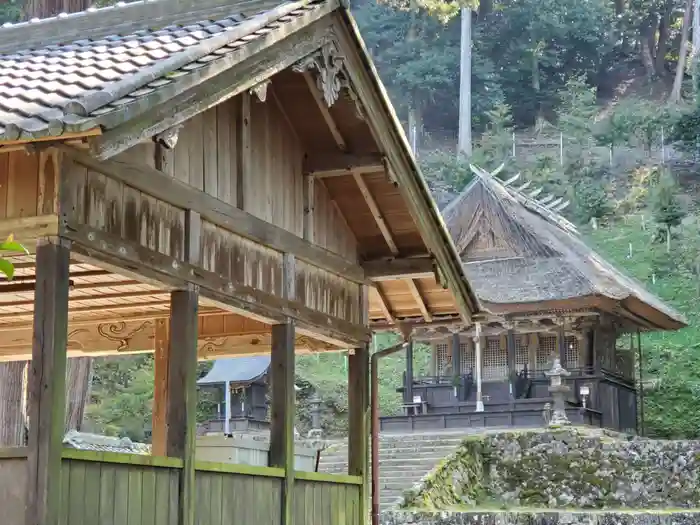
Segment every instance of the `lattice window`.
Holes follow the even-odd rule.
[[[536,369],[541,371],[551,369],[554,359],[557,354],[557,337],[553,335],[539,335],[538,340],[538,346],[536,356]]]
[[[476,364],[475,355],[475,351],[473,345],[466,341],[460,341],[460,373],[462,374],[475,373]]]
[[[494,380],[501,380],[507,377],[507,353],[501,349],[500,341],[500,337],[487,337],[485,347],[483,353],[483,381]]]
[[[529,366],[528,336],[526,333],[521,335],[515,335],[515,366],[517,373]]]
[[[444,376],[451,375],[452,371],[452,363],[450,347],[447,343],[439,343],[435,345],[436,357],[436,372],[437,376]]]
[[[579,340],[574,336],[570,335],[565,337],[566,353],[566,360],[565,367],[569,369],[574,369],[579,368],[580,364],[580,353]]]

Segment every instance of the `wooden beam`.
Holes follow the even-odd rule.
[[[432,316],[429,311],[423,298],[414,280],[410,279],[406,281],[406,283],[410,292],[418,306],[423,317],[427,323],[432,322]]]
[[[369,385],[370,369],[369,348],[367,344],[355,349],[353,354],[349,356],[348,371],[348,385],[349,435],[348,458],[348,474],[362,477],[363,481],[360,498],[361,504],[357,525],[364,525],[368,516],[369,486],[369,470],[368,466],[369,450],[368,440],[369,428],[369,412],[370,402]]]
[[[57,524],[61,506],[61,468],[62,444],[64,432],[66,359],[68,315],[68,296],[70,244],[63,239],[41,240],[37,247],[37,286],[35,298],[32,355],[29,378],[29,438],[26,518],[25,525],[48,525]]]
[[[298,259],[357,283],[363,283],[365,279],[364,272],[359,265],[311,243],[284,229],[269,223],[178,180],[148,166],[131,164],[113,160],[99,161],[72,148],[61,148],[76,163],[98,172],[181,209],[197,212],[201,218],[235,234],[277,251],[294,254]]]
[[[165,319],[157,319],[155,323],[155,354],[154,358],[155,366],[153,410],[152,415],[152,456],[167,456],[167,408],[168,386],[168,370],[170,343],[169,338],[169,326]]]
[[[58,232],[58,215],[44,215],[0,220],[0,240],[4,241],[9,235],[13,235],[16,241],[22,243],[31,253],[35,250],[38,239],[46,237],[56,236]]]
[[[369,330],[365,327],[314,310],[294,300],[286,299],[237,282],[233,282],[219,275],[115,236],[96,229],[81,225],[67,223],[65,235],[75,241],[74,250],[118,266],[137,268],[144,277],[157,279],[164,284],[180,288],[185,282],[201,286],[201,294],[226,309],[248,317],[254,316],[269,324],[282,322],[288,318],[294,319],[315,333],[341,345],[370,339]],[[113,309],[129,308],[129,305],[115,305]],[[108,309],[110,307],[94,307]]]
[[[307,155],[304,161],[303,169],[305,174],[314,177],[321,178],[348,175],[352,175],[355,173],[371,173],[384,171],[385,167],[382,154],[373,154],[357,155],[345,153],[324,153],[320,154]]]
[[[314,243],[315,237],[315,227],[314,223],[315,205],[315,179],[310,176],[304,176],[303,197],[304,210],[303,229],[303,238],[309,242]]]
[[[354,171],[353,176],[362,194],[364,199],[370,210],[393,256],[398,255],[399,251],[389,227],[375,200],[363,178],[362,174]]]
[[[45,142],[64,141],[94,137],[98,136],[102,134],[102,130],[99,126],[85,131],[73,132],[65,132],[57,136],[51,136],[33,137],[29,139],[0,141],[0,147],[8,147]]]
[[[304,71],[303,76],[321,114],[332,135],[335,142],[340,150],[345,151],[347,147],[346,143],[335,121],[330,112],[330,109],[327,104],[312,75],[309,71]]]
[[[374,289],[374,291],[377,296],[379,302],[380,308],[387,322],[391,324],[395,324],[396,320],[393,314],[389,308],[389,303],[383,291],[378,284]]]
[[[367,279],[377,282],[382,281],[408,279],[419,279],[435,277],[435,264],[431,256],[425,256],[423,257],[401,258],[379,259],[362,262],[361,265],[364,268]]]
[[[196,384],[197,376],[197,345],[198,293],[196,287],[191,286],[186,290],[172,291],[171,304],[169,351],[167,369],[168,370],[166,404],[166,452],[168,457],[181,458],[183,462],[179,487],[179,516],[178,525],[194,525],[195,521],[194,507],[196,494],[195,479],[195,451],[197,392]]]
[[[295,403],[294,378],[295,370],[294,333],[294,321],[272,326],[272,359],[270,368],[272,388],[271,429],[270,435],[269,466],[285,469],[285,478],[283,483],[282,500],[282,525],[292,525],[293,521],[294,444],[294,425]]]

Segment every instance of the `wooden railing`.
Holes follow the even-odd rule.
[[[178,459],[87,451],[65,450],[63,456],[59,525],[177,525],[180,511],[180,479],[183,462]],[[195,476],[196,491],[195,504],[195,525],[281,525],[283,469],[203,462],[197,462]],[[361,510],[360,491],[362,478],[354,476],[296,472],[293,493],[294,525],[360,525]],[[0,506],[4,523],[20,525],[24,522],[27,460],[25,449],[0,449]]]

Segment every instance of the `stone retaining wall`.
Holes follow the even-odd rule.
[[[403,508],[443,509],[473,507],[502,508],[601,509],[632,508],[647,509],[700,507],[700,441],[672,441],[635,438],[598,430],[566,428],[555,430],[509,432],[466,438],[455,454],[449,457],[417,486],[406,494]]]
[[[380,525],[700,525],[700,513],[690,512],[659,512],[655,513],[643,512],[535,512],[426,512],[392,511],[383,513],[380,520]]]

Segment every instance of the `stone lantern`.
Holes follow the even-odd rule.
[[[553,398],[553,409],[551,419],[549,423],[549,427],[556,426],[567,425],[570,423],[566,415],[565,396],[570,391],[570,387],[565,384],[561,378],[570,376],[570,372],[563,368],[558,357],[554,362],[552,369],[543,373],[550,379],[550,385],[548,389]]]
[[[322,435],[321,416],[321,400],[317,392],[315,390],[314,392],[309,400],[311,421],[311,428],[309,432],[308,437],[312,439],[320,439]]]

